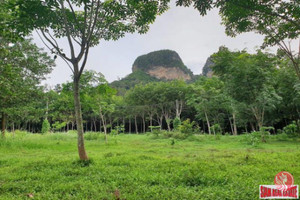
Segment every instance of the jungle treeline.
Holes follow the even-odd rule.
[[[271,133],[275,134],[289,124],[298,124],[300,115],[300,83],[289,58],[280,50],[275,54],[259,51],[252,55],[246,51],[232,51],[225,47],[220,47],[219,51],[211,56],[213,63],[212,67],[213,77],[200,76],[190,84],[180,80],[152,82],[145,84],[137,84],[122,95],[107,82],[102,74],[94,71],[84,71],[80,81],[80,96],[84,126],[84,131],[89,131],[109,133],[117,129],[127,133],[144,133],[150,131],[154,128],[164,129],[170,131],[174,129],[183,122],[192,124],[194,132],[212,134],[217,127],[222,134],[230,134],[235,135],[259,130],[263,127],[273,127]],[[5,82],[7,86],[0,88],[2,102],[0,107],[2,127],[2,131],[20,129],[35,133],[42,133],[42,123],[48,123],[51,132],[76,130],[76,120],[74,111],[73,88],[73,82],[68,82],[51,87],[40,86],[40,82],[45,75],[50,72],[54,62],[44,54],[43,68],[40,67],[41,62],[31,64],[38,67],[28,70],[21,69],[9,72],[8,66],[0,75],[0,81]],[[39,74],[37,69],[44,69]],[[20,80],[15,79],[17,74]],[[36,54],[40,49],[35,49]],[[16,66],[21,64],[16,62]]]

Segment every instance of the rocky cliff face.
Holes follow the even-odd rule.
[[[211,68],[214,64],[211,57],[209,57],[206,62],[202,70],[202,75],[208,77],[212,77],[213,73],[212,69]]]
[[[144,72],[149,75],[158,79],[169,80],[179,79],[187,81],[187,80],[191,80],[193,76],[193,74],[183,63],[181,59],[178,54],[174,51],[168,50],[159,50],[161,51],[157,51],[149,53],[145,55],[139,56],[135,61],[133,65],[132,70],[134,72],[140,70]]]

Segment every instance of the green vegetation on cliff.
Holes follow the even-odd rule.
[[[184,72],[192,76],[193,74],[190,69],[189,69],[185,66],[177,52],[170,50],[158,50],[160,51],[155,51],[138,57],[135,61],[133,65],[133,71],[140,69],[140,70],[145,71],[146,71],[156,66],[169,67],[175,67],[179,68]]]
[[[138,84],[146,84],[152,82],[157,82],[161,80],[151,76],[140,70],[138,70],[133,72],[124,78],[120,80],[112,82],[111,85],[114,88],[118,90],[119,94],[123,94],[128,90]]]

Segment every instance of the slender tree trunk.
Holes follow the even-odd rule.
[[[2,127],[1,131],[2,133],[2,137],[5,137],[6,121],[6,115],[3,111],[2,114],[2,124],[1,122],[2,126],[0,127]]]
[[[250,122],[250,125],[253,132],[255,131],[255,128],[252,122]]]
[[[129,132],[131,135],[131,119],[129,117]]]
[[[236,121],[236,117],[234,112],[233,115],[233,125],[234,131],[234,135],[237,135],[237,130]]]
[[[79,78],[77,74],[74,74],[74,97],[75,111],[77,128],[78,140],[78,145],[77,143],[78,149],[78,151],[80,160],[88,160],[88,157],[85,150],[84,139],[83,124],[81,108],[80,100],[79,83]]]
[[[160,132],[162,129],[162,127],[163,115],[159,116],[157,114],[157,121],[160,127]]]
[[[234,134],[233,125],[230,118],[229,117],[230,126],[232,134],[233,136]]]
[[[137,121],[137,116],[135,114],[135,124],[136,134],[138,134],[138,130]]]
[[[106,119],[104,119],[104,115],[102,114],[102,110],[100,106],[100,115],[104,130],[105,137],[105,141],[107,144],[107,132]]]
[[[210,136],[211,134],[210,124],[207,113],[206,112],[205,110],[205,115],[207,123],[209,134]]]
[[[150,123],[151,131],[152,133],[153,120],[152,118],[154,117],[150,114],[149,119],[150,117]]]
[[[146,131],[146,126],[145,119],[145,115],[143,113],[142,117],[143,123],[143,133],[147,132]]]
[[[94,131],[97,132],[96,122],[95,118],[93,121],[94,125]]]

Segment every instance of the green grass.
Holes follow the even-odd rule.
[[[293,174],[296,184],[300,184],[300,144],[299,140],[278,141],[271,137],[268,143],[253,147],[244,142],[245,136],[222,136],[218,141],[214,137],[204,136],[193,136],[185,140],[176,140],[172,146],[172,139],[156,139],[148,135],[122,135],[109,137],[109,141],[106,145],[102,134],[98,137],[90,136],[86,143],[87,152],[92,161],[88,163],[82,163],[77,160],[76,134],[58,134],[44,135],[20,134],[13,138],[10,134],[5,140],[0,140],[0,199],[29,199],[28,194],[33,195],[34,199],[108,199],[116,199],[116,195],[125,200],[139,199],[186,199],[190,200],[199,199],[258,199],[258,189],[260,184],[272,185],[275,175],[281,171],[288,171]]]

